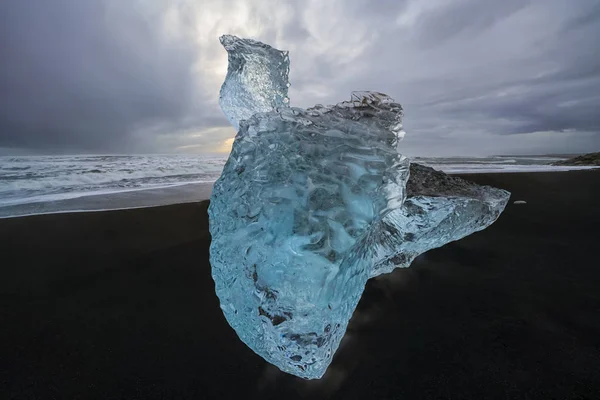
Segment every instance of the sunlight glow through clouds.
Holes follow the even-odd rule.
[[[110,2],[111,32],[115,32],[115,40],[132,48],[145,49],[146,58],[124,57],[128,62],[141,61],[124,67],[151,82],[141,94],[117,91],[114,97],[126,104],[139,104],[140,110],[151,110],[150,116],[126,115],[135,132],[123,130],[124,143],[139,151],[164,152],[228,152],[236,132],[229,127],[218,105],[219,90],[227,72],[227,54],[218,41],[219,36],[226,33],[261,41],[291,53],[290,90],[291,105],[304,108],[319,104],[335,104],[346,99],[352,90],[372,90],[386,92],[406,108],[405,125],[408,134],[402,148],[417,154],[477,152],[503,145],[517,149],[526,140],[503,136],[522,132],[531,136],[527,139],[545,146],[546,141],[564,147],[563,136],[536,134],[575,127],[575,136],[596,147],[599,136],[584,136],[581,132],[596,131],[595,114],[599,80],[593,77],[583,86],[574,77],[588,73],[596,61],[590,48],[599,24],[572,22],[590,13],[591,0],[577,8],[565,0],[507,0],[499,3],[494,0],[263,0],[131,0],[130,8],[115,0],[101,0]],[[115,82],[120,78],[109,75],[111,68],[102,68],[108,82]],[[155,42],[143,42],[150,33],[156,33]],[[126,88],[128,81],[113,86]],[[120,114],[127,107],[114,107]],[[114,60],[102,58],[96,64]]]
[[[224,141],[222,146],[219,150],[219,152],[228,153],[231,151],[235,138],[229,138]]]

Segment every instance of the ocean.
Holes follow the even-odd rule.
[[[211,157],[195,155],[81,155],[77,156],[16,156],[0,157],[0,218],[45,213],[144,207],[202,200],[209,197],[212,185],[221,172],[227,157]],[[414,157],[413,161],[450,173],[470,173],[554,171],[582,168],[570,167],[552,167],[551,163],[565,158],[545,156],[496,156],[492,157],[464,157],[434,158]]]

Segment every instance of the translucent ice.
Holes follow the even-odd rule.
[[[322,377],[338,346],[370,274],[371,260],[364,258],[364,237],[374,222],[390,210],[400,207],[404,198],[409,165],[406,158],[397,153],[396,148],[401,132],[401,107],[386,96],[372,93],[354,94],[352,101],[333,106],[308,109],[286,108],[267,113],[260,113],[243,122],[221,177],[214,186],[209,210],[211,221],[211,260],[217,293],[225,316],[242,340],[257,353],[286,372],[308,378]]]
[[[228,52],[228,69],[226,79],[221,88],[219,103],[229,122],[238,130],[240,121],[250,118],[257,112],[267,112],[279,107],[286,107],[290,101],[287,96],[289,84],[288,78],[289,70],[289,61],[288,52],[275,49],[268,45],[249,39],[241,39],[231,35],[224,35],[219,38],[221,43]]]
[[[386,95],[372,92],[354,92],[350,101],[327,107],[319,105],[307,110],[289,107],[287,95],[289,62],[286,53],[254,41],[224,35],[221,40],[229,54],[229,67],[226,80],[221,89],[220,104],[228,119],[239,130],[223,172],[213,189],[209,212],[212,239],[210,257],[216,290],[226,319],[245,343],[258,354],[284,371],[305,378],[319,378],[324,374],[343,336],[368,279],[399,267],[407,267],[418,254],[483,229],[495,221],[506,205],[510,193],[498,189],[480,186],[416,164],[409,165],[408,160],[396,151],[402,135],[402,107]]]
[[[391,272],[395,268],[410,266],[415,257],[431,249],[439,247],[486,228],[496,220],[504,209],[511,194],[504,190],[476,184],[412,162],[410,168],[410,178],[407,185],[407,198],[403,206],[386,214],[384,218],[372,227],[380,233],[369,248],[373,255],[372,260],[373,266],[369,277]]]

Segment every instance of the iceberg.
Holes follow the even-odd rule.
[[[397,151],[403,134],[401,105],[385,94],[373,92],[353,92],[350,100],[331,106],[318,105],[308,109],[290,107],[287,95],[289,64],[288,54],[256,41],[225,35],[220,40],[228,52],[229,68],[220,95],[221,108],[233,126],[239,128],[231,153],[220,177],[214,185],[209,208],[209,219],[211,236],[210,259],[215,287],[225,317],[242,341],[263,358],[283,371],[307,379],[322,378],[335,353],[369,278],[409,265],[417,255],[485,228],[494,222],[503,210],[510,194],[503,190],[474,184],[411,162]]]

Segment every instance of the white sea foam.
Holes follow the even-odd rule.
[[[197,155],[140,155],[132,156],[110,155],[84,155],[80,156],[34,156],[0,157],[0,217],[44,212],[98,209],[98,198],[105,198],[101,207],[106,208],[147,204],[159,205],[173,202],[178,198],[189,201],[191,197],[187,185],[191,188],[209,186],[220,176],[226,157],[209,157]],[[551,163],[565,158],[537,156],[496,156],[492,157],[458,157],[436,158],[414,157],[413,161],[450,173],[490,173],[564,171],[591,168],[585,167],[550,166]],[[128,193],[126,201],[118,200]]]
[[[577,170],[584,170],[598,168],[591,166],[561,166],[539,165],[504,165],[484,164],[480,165],[464,164],[445,165],[427,164],[431,167],[445,172],[449,174],[489,173],[513,173],[536,172],[557,172]]]
[[[214,182],[218,178],[225,162],[225,158],[212,158],[197,156],[70,156],[26,157],[0,157],[0,206],[53,201],[99,195],[106,195],[141,190],[171,187],[185,184]]]

